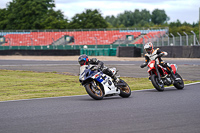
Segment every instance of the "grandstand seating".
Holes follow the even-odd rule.
[[[134,35],[135,38],[139,36],[142,33],[138,32],[121,32],[118,30],[116,31],[82,31],[64,32],[35,32],[16,34],[7,34],[3,36],[6,38],[6,44],[5,42],[4,46],[8,46],[10,40],[10,45],[13,46],[40,46],[51,45],[52,43],[65,35],[74,36],[76,46],[77,45],[85,45],[104,44],[111,44],[116,40],[126,35]]]
[[[72,44],[81,45],[95,45],[95,44],[99,45],[112,44],[117,40],[127,35],[133,35],[135,39],[136,38],[141,35],[141,32],[137,31],[136,32],[132,30],[124,30],[122,31],[118,30],[115,30],[111,31],[80,31],[60,32],[24,32],[16,33],[18,32],[12,33],[14,32],[8,33],[4,33],[4,37],[6,38],[6,43],[2,46],[44,46],[53,44],[53,42],[61,38],[65,35],[74,36],[75,42],[71,44],[74,45]],[[144,37],[145,38],[153,36],[154,37],[155,35],[159,36],[163,34],[164,34],[164,32],[158,31],[154,31],[146,34]],[[135,42],[133,43],[135,44],[142,44],[143,42],[142,38]]]
[[[167,33],[164,31],[152,31],[154,32],[150,32],[143,36],[144,37],[143,38],[142,38],[141,38],[133,43],[134,44],[143,44],[143,39],[144,38],[144,44],[145,43],[147,43],[150,38],[152,42],[156,41],[157,37],[160,37],[164,35],[165,34]]]

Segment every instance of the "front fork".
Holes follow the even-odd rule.
[[[158,78],[159,82],[162,83],[164,82],[162,81],[161,78],[160,74],[158,70],[158,67],[159,66],[155,65],[156,71]]]

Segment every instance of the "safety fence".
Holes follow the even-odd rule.
[[[165,35],[158,37],[157,36],[146,38],[143,37],[143,43],[141,44],[145,44],[147,42],[153,42],[154,44],[154,46],[191,46],[200,45],[198,39],[199,38],[195,35],[191,35],[181,36],[181,35],[178,37],[173,37],[175,36],[169,37],[168,33],[167,35],[166,33]]]

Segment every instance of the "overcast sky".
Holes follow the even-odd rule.
[[[184,22],[192,23],[195,22],[195,23],[199,20],[199,16],[200,0],[55,0],[56,8],[55,7],[56,10],[60,9],[68,19],[71,19],[74,15],[78,13],[82,13],[86,9],[98,9],[100,10],[103,17],[110,15],[118,16],[117,15],[117,14],[122,13],[126,10],[129,11],[135,11],[135,9],[139,9],[140,10],[145,9],[151,12],[155,9],[159,9],[163,10],[164,9],[166,13],[170,18],[170,22],[175,21],[178,19],[183,23]],[[4,8],[6,7],[6,3],[11,1],[13,0],[1,0],[0,8]]]

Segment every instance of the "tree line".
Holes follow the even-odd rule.
[[[190,34],[192,29],[196,34],[199,34],[198,26],[199,26],[198,22],[191,24],[186,22],[182,23],[178,20],[176,22],[172,22],[168,23],[170,17],[166,14],[164,10],[156,9],[151,12],[145,9],[141,10],[136,9],[133,11],[125,11],[117,15],[116,17],[112,15],[110,16],[103,17],[101,11],[98,9],[90,10],[92,9],[87,9],[80,14],[76,14],[69,20],[64,14],[61,10],[55,10],[55,0],[12,0],[11,2],[7,3],[6,8],[0,9],[0,30],[22,30],[45,29],[86,29],[109,28],[135,28],[144,27],[148,28],[157,27],[169,27],[169,32],[177,36],[177,32],[184,35],[183,32],[187,32],[185,33]]]

